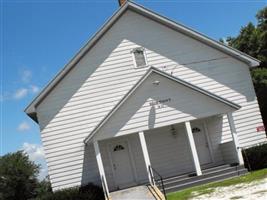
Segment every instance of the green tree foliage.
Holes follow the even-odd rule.
[[[263,169],[267,167],[267,144],[261,144],[263,145],[258,145],[247,149],[243,149],[242,152],[244,158],[245,166],[249,170],[256,170]]]
[[[0,200],[24,200],[32,198],[36,196],[36,189],[39,183],[38,184],[37,176],[39,172],[39,166],[30,161],[27,155],[23,151],[19,151],[14,153],[10,153],[0,157]]]
[[[38,195],[37,198],[31,199],[34,200],[104,200],[105,198],[103,192],[103,190],[99,187],[92,184],[88,184],[80,187],[74,187],[57,191],[56,191],[52,193],[50,192],[46,193],[41,194],[43,195]]]
[[[227,40],[228,45],[233,47],[254,57],[262,61],[259,67],[251,70],[251,73],[258,100],[263,118],[264,123],[267,128],[267,6],[257,13],[256,17],[257,19],[257,25],[253,25],[250,21],[246,26],[241,28],[239,35],[236,37],[228,37]]]
[[[260,45],[260,32],[251,22],[246,26],[241,28],[239,36],[235,37],[237,38],[232,37],[228,37],[227,39],[228,45],[229,45],[237,49],[254,57],[258,57],[259,53]]]
[[[10,153],[0,157],[0,200],[90,200],[103,200],[104,198],[103,190],[99,187],[89,183],[89,184],[79,187],[70,188],[63,190],[52,192],[51,185],[48,177],[42,181],[38,181],[37,177],[39,172],[40,166],[35,164],[29,160],[28,155],[22,151],[19,151],[14,153]]]
[[[52,194],[52,189],[50,181],[48,177],[48,175],[44,180],[40,181],[35,189],[35,192],[38,198],[36,199],[41,198],[48,195],[52,195],[53,193]]]

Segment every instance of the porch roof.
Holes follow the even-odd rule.
[[[150,74],[155,73],[159,75],[182,85],[188,88],[204,95],[218,102],[220,102],[229,107],[235,110],[237,110],[241,108],[241,106],[237,104],[210,92],[190,83],[181,79],[171,75],[171,74],[167,73],[152,66],[147,71],[140,79],[128,92],[118,103],[104,118],[94,129],[84,140],[85,145],[88,141],[89,141],[113,115],[127,100],[139,87],[149,76]]]

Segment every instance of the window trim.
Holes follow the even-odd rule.
[[[136,47],[138,48],[134,48],[131,52],[133,60],[134,67],[137,68],[143,68],[148,66],[147,58],[146,53],[146,49],[143,47]],[[145,65],[137,66],[137,65],[134,53],[136,50],[142,50],[144,55],[145,63]]]

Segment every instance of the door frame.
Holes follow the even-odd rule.
[[[208,149],[211,161],[209,163],[201,164],[204,165],[208,165],[214,163],[214,158],[212,148],[211,141],[210,139],[208,130],[207,126],[206,122],[207,123],[205,119],[201,119],[203,120],[194,120],[196,121],[192,122],[193,125],[194,122],[198,123],[202,126],[204,134],[204,136],[206,140],[208,145]]]
[[[213,152],[212,145],[210,137],[209,130],[208,132],[207,120],[203,120],[203,126],[206,137],[208,144],[211,157],[212,163],[216,162],[215,161]]]
[[[137,186],[138,182],[137,179],[137,175],[136,166],[134,161],[130,144],[129,140],[125,138],[126,139],[121,139],[115,138],[110,141],[107,142],[107,144],[108,156],[110,161],[112,173],[114,183],[114,187],[116,188],[120,187],[119,186],[116,179],[116,172],[114,170],[113,166],[114,162],[113,161],[111,149],[112,149],[111,146],[113,146],[115,143],[124,142],[126,143],[128,147],[128,151],[130,162],[130,164],[133,176],[134,182]]]

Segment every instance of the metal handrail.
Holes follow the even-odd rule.
[[[153,168],[149,165],[149,172],[151,179],[154,185],[156,180],[157,184],[159,180],[160,184],[160,185],[163,191],[163,196],[164,194],[165,199],[167,199],[166,190],[165,192],[164,182],[162,176]],[[153,173],[157,175],[159,178],[160,179],[155,179],[153,175],[152,175]]]
[[[102,177],[101,175],[101,180],[103,188],[104,194],[107,200],[108,198],[109,200],[109,197],[107,191],[106,185],[104,179],[103,175]]]

